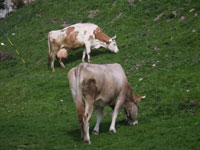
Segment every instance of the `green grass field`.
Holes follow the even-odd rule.
[[[0,20],[0,27],[13,43],[20,53],[22,58],[26,61],[26,65],[24,65],[4,35],[0,33],[0,42],[6,45],[0,45],[0,52],[4,52],[11,53],[14,58],[0,63],[0,150],[48,150],[85,149],[120,150],[126,149],[137,150],[200,150],[200,144],[200,35],[200,2],[196,0],[178,0],[174,1],[170,0],[135,0],[133,4],[125,0],[38,0],[23,8],[18,10],[5,19]],[[146,95],[146,98],[140,102],[139,119],[139,125],[135,126],[130,126],[124,121],[125,117],[123,111],[120,112],[116,122],[117,133],[113,134],[109,133],[112,112],[110,108],[105,109],[103,118],[100,129],[100,134],[97,136],[91,134],[91,146],[81,141],[79,125],[77,120],[76,109],[71,94],[67,78],[67,74],[70,69],[78,65],[81,61],[83,48],[78,49],[70,52],[68,58],[65,62],[66,68],[62,69],[57,61],[55,65],[55,73],[51,72],[47,65],[48,48],[47,41],[47,35],[49,31],[63,28],[63,24],[74,24],[80,22],[91,22],[99,25],[103,30],[107,34],[111,37],[117,35],[117,43],[120,51],[117,55],[103,48],[91,52],[91,62],[97,64],[120,63],[124,68],[131,86],[135,94]],[[92,132],[96,121],[96,112],[94,112],[91,121],[90,128]],[[96,16],[90,17],[91,10],[96,10]]]

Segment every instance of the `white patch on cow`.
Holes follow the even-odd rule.
[[[77,38],[79,42],[87,42],[89,38],[90,35],[93,35],[94,30],[98,27],[97,25],[89,23],[83,23],[85,24],[80,23],[79,24],[73,25],[70,27],[75,27],[75,30],[73,31],[77,32],[75,31],[79,32]],[[85,32],[86,31],[88,32]]]

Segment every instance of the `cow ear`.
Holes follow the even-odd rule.
[[[146,97],[144,96],[136,95],[135,98],[135,100],[138,104],[141,100],[142,99]]]
[[[114,40],[118,37],[115,35],[115,36],[111,38]]]

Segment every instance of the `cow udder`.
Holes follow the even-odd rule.
[[[58,51],[57,56],[58,58],[63,59],[61,58],[66,58],[67,56],[67,50],[66,49],[62,49]]]

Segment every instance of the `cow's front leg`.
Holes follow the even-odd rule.
[[[118,116],[119,111],[123,103],[123,99],[122,101],[123,98],[119,96],[119,99],[118,97],[117,102],[114,109],[112,116],[112,121],[109,131],[112,133],[116,133],[115,125],[117,116]]]
[[[103,117],[103,110],[104,108],[103,107],[99,107],[98,109],[97,116],[97,121],[94,129],[93,132],[96,136],[97,134],[98,136],[99,130],[100,123]]]
[[[87,52],[88,59],[88,63],[91,63],[90,55],[90,51],[88,54]]]
[[[88,59],[88,63],[91,63],[90,55],[91,51],[89,43],[87,46],[86,44],[86,50]]]
[[[84,49],[82,59],[83,64],[85,61],[86,49]]]

